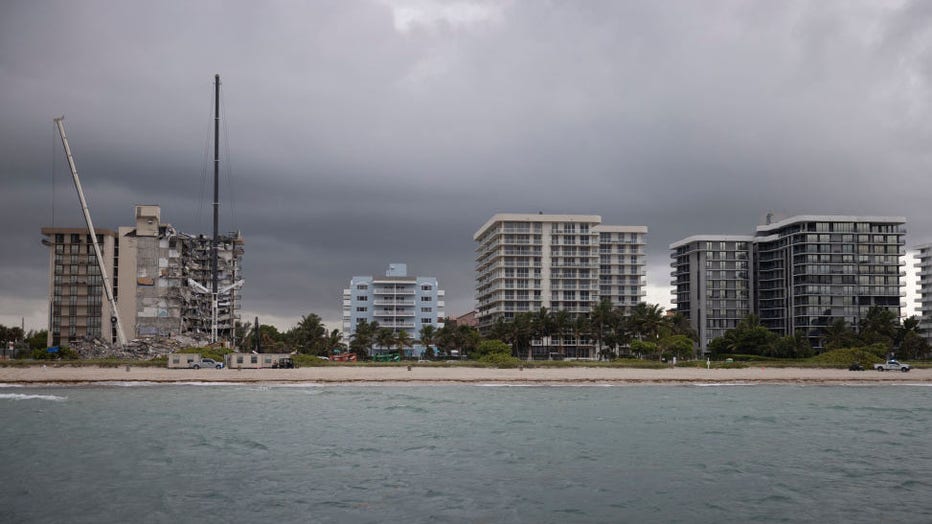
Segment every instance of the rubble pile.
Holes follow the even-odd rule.
[[[208,345],[207,341],[183,336],[175,336],[170,338],[158,337],[147,337],[130,340],[122,350],[118,344],[109,344],[96,338],[89,340],[75,341],[70,344],[71,349],[75,350],[81,359],[132,359],[147,360],[192,347],[203,347]]]

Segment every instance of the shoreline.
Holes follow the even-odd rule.
[[[140,385],[308,385],[399,386],[403,385],[580,386],[671,385],[932,385],[932,369],[913,369],[909,373],[866,371],[855,372],[841,369],[785,368],[750,368],[728,369],[676,368],[653,369],[633,368],[543,368],[507,369],[455,367],[445,368],[417,367],[340,367],[336,366],[283,369],[200,370],[141,367],[0,367],[0,386],[57,386],[126,385],[136,383]]]

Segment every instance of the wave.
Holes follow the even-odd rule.
[[[750,386],[759,385],[754,383],[737,382],[735,383],[696,383],[691,385],[698,387],[719,387],[742,386]]]
[[[480,383],[472,385],[476,387],[498,387],[509,388],[513,387],[518,388],[551,388],[564,387],[568,388],[587,387],[614,387],[614,384],[578,384],[574,383],[568,384],[552,383],[554,384],[546,383]]]
[[[21,400],[30,400],[35,399],[57,401],[64,401],[68,398],[54,395],[32,394],[10,393],[0,393],[0,399]]]

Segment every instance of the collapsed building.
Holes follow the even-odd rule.
[[[102,241],[104,265],[110,279],[124,335],[127,340],[146,337],[187,337],[201,341],[210,341],[214,322],[211,257],[213,238],[179,232],[169,224],[161,223],[159,205],[136,205],[135,210],[135,226],[119,227],[117,231],[97,229],[98,241]],[[48,345],[95,339],[114,344],[117,340],[115,321],[103,290],[100,273],[87,231],[76,228],[43,228],[44,243],[50,247],[49,326]],[[241,274],[241,260],[244,254],[244,240],[240,232],[218,235],[217,256],[218,297],[216,311],[217,341],[233,342],[235,323],[239,319]]]

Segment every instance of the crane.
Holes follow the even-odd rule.
[[[62,141],[69,166],[88,230],[89,237],[91,238],[96,258],[101,275],[105,292],[111,309],[111,324],[115,325],[118,339],[121,349],[125,347],[126,341],[120,320],[117,305],[103,259],[91,217],[65,131],[62,123],[64,116],[54,119]]]

